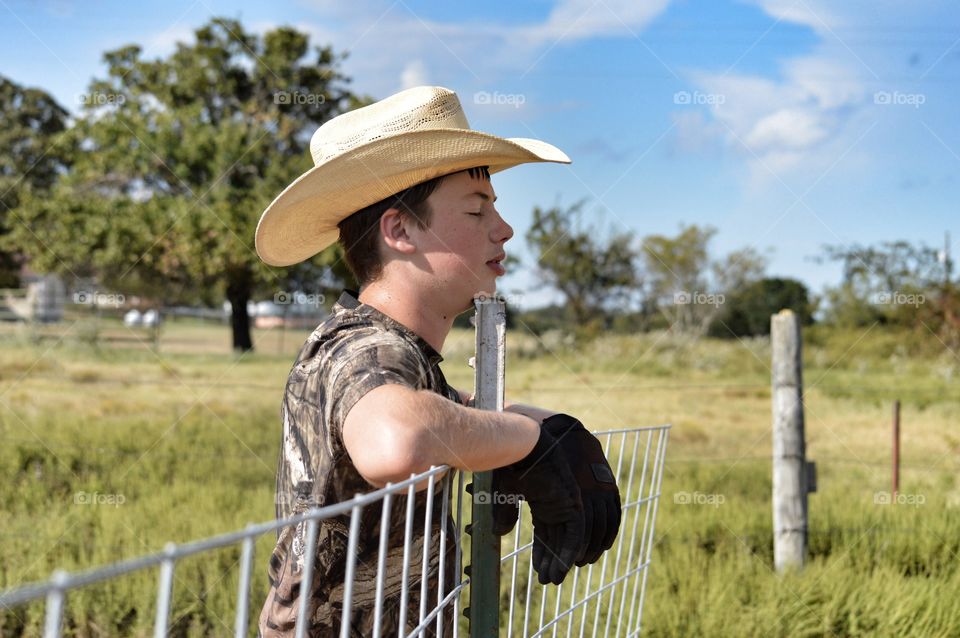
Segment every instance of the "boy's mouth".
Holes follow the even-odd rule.
[[[501,263],[505,259],[506,255],[502,253],[495,258],[486,262],[489,267],[493,270],[499,275],[505,274],[505,269]]]

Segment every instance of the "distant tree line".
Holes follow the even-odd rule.
[[[525,237],[537,256],[535,267],[543,281],[561,294],[565,302],[561,306],[522,313],[520,319],[534,330],[573,328],[580,337],[587,338],[606,330],[628,331],[662,329],[695,336],[737,337],[768,334],[770,314],[791,307],[806,325],[812,322],[816,304],[801,281],[765,276],[768,259],[754,248],[747,247],[713,259],[709,245],[716,232],[716,228],[682,224],[676,236],[650,235],[637,239],[632,232],[604,231],[598,223],[584,223],[583,201],[566,208],[534,209],[533,223]]]
[[[902,241],[881,243],[875,246],[824,246],[815,261],[842,263],[842,282],[816,297],[798,280],[767,275],[768,257],[749,246],[715,258],[709,248],[716,228],[682,224],[676,236],[651,235],[638,239],[630,232],[604,232],[598,223],[584,223],[583,201],[566,208],[535,209],[533,223],[526,238],[537,256],[535,265],[543,282],[561,294],[564,302],[559,306],[521,313],[519,319],[533,330],[570,329],[587,338],[602,331],[667,329],[688,335],[733,338],[768,335],[771,315],[782,309],[792,309],[806,326],[816,321],[842,327],[863,327],[881,323],[929,332],[953,347],[960,343],[960,296],[947,246],[943,251]]]

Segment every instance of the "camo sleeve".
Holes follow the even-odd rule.
[[[346,350],[329,358],[333,362],[328,379],[327,391],[329,416],[327,421],[335,447],[343,449],[342,428],[347,415],[359,399],[375,388],[387,384],[399,384],[416,390],[428,388],[429,365],[416,347],[402,337],[390,332],[377,331],[358,339],[352,339],[340,346]]]

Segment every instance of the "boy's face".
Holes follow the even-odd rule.
[[[481,292],[492,294],[496,289],[496,279],[505,272],[499,263],[504,257],[504,245],[514,234],[512,227],[504,221],[494,206],[495,195],[491,182],[485,178],[473,179],[466,170],[446,177],[426,201],[432,212],[430,227],[426,229],[412,228],[417,235],[418,251],[423,258],[431,286],[447,300],[457,304],[460,312],[472,307],[474,295]]]

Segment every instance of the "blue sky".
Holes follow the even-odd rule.
[[[951,230],[956,258],[960,236],[960,17],[950,2],[827,2],[823,0],[579,0],[469,3],[394,1],[348,2],[325,0],[268,3],[215,1],[115,2],[48,0],[0,0],[0,73],[17,82],[47,89],[73,112],[91,78],[104,75],[101,52],[130,43],[142,44],[148,56],[165,55],[213,15],[240,19],[253,32],[290,24],[351,55],[343,66],[356,90],[379,98],[415,84],[438,84],[458,91],[472,127],[510,137],[537,137],[559,146],[575,160],[571,167],[526,165],[493,177],[500,210],[518,231],[506,248],[532,263],[521,240],[535,205],[570,204],[586,197],[589,217],[610,229],[674,234],[682,223],[711,224],[719,229],[711,247],[716,256],[747,245],[770,253],[769,274],[799,278],[816,292],[839,279],[839,266],[811,262],[824,245],[904,239],[941,246],[945,230]],[[507,275],[502,290],[522,292],[523,306],[551,300],[527,267]]]

